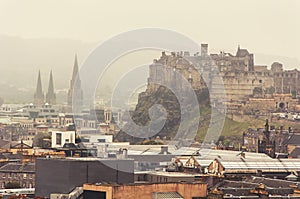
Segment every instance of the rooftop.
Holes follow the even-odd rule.
[[[15,173],[21,172],[21,173],[23,172],[28,173],[26,172],[33,173],[35,172],[35,164],[33,163],[21,164],[23,163],[9,163],[5,165],[0,168],[0,172],[17,172]]]

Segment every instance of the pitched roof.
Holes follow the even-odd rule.
[[[255,159],[251,160],[247,160],[243,158],[239,159],[241,160],[231,161],[225,160],[225,161],[218,159],[217,160],[224,168],[225,169],[225,173],[238,173],[247,171],[248,172],[255,172],[258,170],[260,170],[264,172],[277,171],[292,172],[296,171],[300,171],[300,160],[292,159],[276,159],[261,161],[255,161]]]
[[[9,159],[1,153],[0,154],[0,159]]]
[[[249,55],[249,53],[247,49],[242,49],[238,48],[238,50],[236,54],[237,57],[244,57],[248,55]]]
[[[239,181],[235,181],[225,180],[219,183],[214,187],[213,188],[217,187],[218,189],[223,191],[225,195],[227,194],[234,196],[244,196],[242,197],[249,196],[258,196],[255,194],[251,193],[250,189],[251,190],[252,190],[260,186],[262,184],[260,183],[255,182]],[[277,195],[285,196],[293,193],[293,189],[287,186],[285,187],[274,186],[276,187],[265,185],[265,190],[271,195]]]
[[[296,158],[300,157],[300,147],[296,147],[290,154],[291,157]]]
[[[10,147],[10,141],[8,141],[0,139],[0,148],[5,149],[9,149]]]
[[[278,179],[268,178],[263,177],[251,176],[251,177],[246,179],[245,182],[253,183],[257,183],[258,184],[262,183],[268,187],[278,188],[283,187],[289,187],[291,185],[296,185],[297,183],[298,182],[293,182],[291,181]]]
[[[202,166],[207,166],[216,159],[219,159],[223,161],[232,161],[237,162],[241,161],[242,156],[241,155],[241,151],[218,150],[209,150],[202,149],[204,150],[198,150],[198,154],[189,156],[181,156],[177,157],[177,161],[178,160],[184,164],[193,156],[198,163]],[[263,153],[262,153],[242,152],[245,154],[245,158],[243,158],[244,160],[251,161],[259,162],[262,161],[268,161],[268,160],[272,161],[272,158],[267,155]],[[190,154],[192,153],[187,153]]]
[[[3,154],[7,159],[11,160],[15,159],[13,160],[20,159],[18,160],[22,159],[22,154],[18,153],[17,154],[7,153],[3,153]]]
[[[296,145],[300,145],[300,134],[299,133],[295,133],[291,135],[284,143],[285,144]]]
[[[78,147],[73,143],[66,143],[63,145],[63,149],[64,148],[77,149]]]
[[[29,149],[34,147],[28,145],[24,143],[23,142],[22,140],[21,143],[19,143],[11,147],[13,149],[19,149],[23,148],[24,149]]]

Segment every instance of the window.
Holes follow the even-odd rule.
[[[62,143],[61,144],[62,134],[61,133],[57,133],[56,136],[56,143],[57,145],[61,145]]]

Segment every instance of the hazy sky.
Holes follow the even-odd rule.
[[[142,27],[158,27],[171,29],[185,34],[199,42],[208,42],[212,48],[236,49],[237,44],[248,48],[255,52],[260,53],[283,55],[300,58],[300,1],[279,0],[222,0],[218,1],[210,0],[205,1],[197,0],[192,1],[156,0],[147,1],[137,0],[116,1],[82,0],[59,0],[55,1],[27,0],[20,1],[14,0],[0,0],[0,35],[12,35],[27,38],[59,38],[74,39],[84,41],[100,42],[112,36],[121,32]]]
[[[102,1],[96,0],[24,0],[20,1],[14,0],[0,0],[0,85],[7,86],[17,82],[16,88],[25,87],[31,90],[35,87],[38,69],[41,69],[44,90],[46,91],[50,68],[54,70],[55,87],[61,89],[68,87],[75,53],[77,52],[80,64],[98,44],[122,32],[145,27],[156,27],[174,30],[186,35],[200,43],[208,43],[210,52],[217,52],[223,50],[235,53],[238,44],[255,54],[255,63],[270,65],[274,61],[280,61],[286,63],[286,67],[300,69],[300,0],[208,0],[204,1],[200,0],[181,1],[167,0],[151,0],[147,1],[139,0]],[[260,55],[272,56],[272,60]],[[22,74],[15,79],[17,73]]]

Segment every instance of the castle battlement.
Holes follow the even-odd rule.
[[[176,74],[180,73],[183,77],[189,81],[194,90],[209,89],[211,96],[216,98],[211,100],[218,100],[217,97],[223,93],[221,85],[217,80],[218,75],[222,77],[227,99],[231,104],[236,103],[240,107],[239,103],[243,101],[250,102],[250,108],[255,110],[255,105],[252,105],[251,102],[258,101],[263,102],[269,101],[268,105],[273,111],[279,108],[286,109],[287,107],[293,110],[298,103],[297,97],[300,95],[300,71],[296,70],[285,70],[282,64],[278,62],[274,62],[269,69],[266,65],[255,66],[254,61],[254,54],[250,53],[247,49],[242,49],[238,47],[236,54],[224,52],[208,54],[208,44],[201,44],[201,53],[196,53],[192,55],[188,52],[173,52],[169,55],[164,51],[159,59],[155,59],[149,67],[148,90],[156,89],[160,86],[151,83],[157,82],[163,85],[167,85],[173,82],[177,82],[176,88],[180,89],[184,89],[183,85],[176,81]],[[246,107],[244,104],[240,106]],[[259,109],[263,110],[261,106]],[[216,101],[216,104],[220,102]]]

